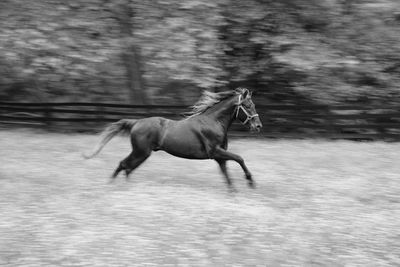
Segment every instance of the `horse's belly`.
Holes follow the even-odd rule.
[[[173,132],[166,134],[162,143],[161,149],[172,155],[179,157],[193,159],[204,159],[208,158],[208,154],[204,151],[204,147],[195,135],[194,133],[187,131],[188,132],[182,131],[174,133]]]

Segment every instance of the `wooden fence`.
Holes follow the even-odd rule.
[[[257,109],[264,126],[261,133],[255,134],[249,133],[245,127],[237,123],[233,124],[231,135],[272,137],[279,138],[300,138],[319,137],[339,139],[377,140],[387,140],[400,141],[400,107],[392,106],[384,106],[378,107],[347,105],[335,106],[313,105],[302,106],[296,105],[257,105]],[[152,116],[161,116],[173,119],[183,118],[183,113],[188,111],[187,107],[166,105],[127,105],[104,103],[20,103],[0,102],[0,125],[19,125],[45,127],[49,129],[79,131],[98,131],[107,123],[123,118],[140,118]]]

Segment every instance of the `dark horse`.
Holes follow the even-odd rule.
[[[216,93],[205,91],[199,101],[194,105],[189,117],[177,121],[159,117],[152,117],[141,119],[122,119],[109,125],[102,133],[103,138],[91,154],[84,157],[90,158],[98,154],[105,145],[116,135],[120,133],[130,133],[132,151],[119,165],[112,175],[113,180],[118,175],[120,171],[124,170],[127,177],[130,173],[147,159],[153,151],[163,150],[175,156],[190,159],[214,159],[219,165],[229,187],[233,187],[227,171],[226,160],[234,160],[242,167],[249,185],[253,188],[254,184],[252,177],[241,156],[227,151],[227,132],[232,122],[236,119],[249,126],[251,130],[260,131],[262,125],[251,99],[251,94],[248,89],[238,88],[234,90]]]

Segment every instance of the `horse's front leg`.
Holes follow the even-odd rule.
[[[226,164],[226,160],[216,159],[216,161],[219,165],[222,173],[224,176],[229,189],[233,192],[235,192],[236,191],[233,186],[227,170]]]
[[[242,157],[238,155],[227,151],[219,147],[218,146],[215,150],[214,157],[215,160],[220,161],[233,160],[237,162],[242,168],[246,176],[247,181],[248,179],[248,184],[249,186],[254,188],[254,182],[252,178],[252,176],[245,163]]]

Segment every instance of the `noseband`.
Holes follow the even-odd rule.
[[[239,95],[239,97],[236,109],[236,115],[235,117],[237,120],[239,113],[241,109],[247,117],[245,121],[241,122],[244,125],[246,125],[251,119],[255,117],[259,117],[259,115],[257,113],[252,115],[243,107],[241,99],[242,97],[242,95]]]

